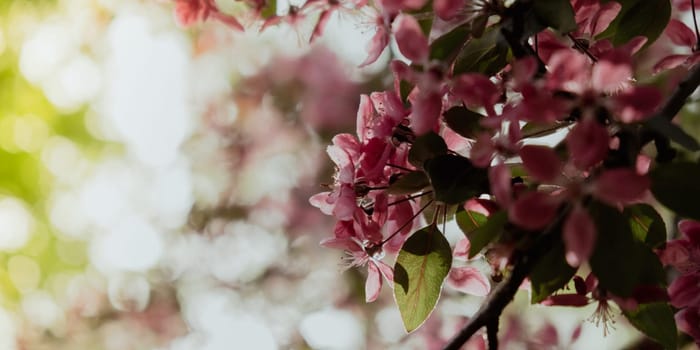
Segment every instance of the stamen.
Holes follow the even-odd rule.
[[[405,198],[388,203],[387,206],[392,206],[398,204],[418,198],[432,193],[432,191],[427,191],[425,192],[409,196]]]

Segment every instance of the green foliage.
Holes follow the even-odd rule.
[[[429,178],[437,201],[448,204],[459,204],[488,190],[488,176],[485,169],[474,167],[470,161],[466,158],[461,156],[449,154],[443,154],[425,161],[424,166]]]
[[[565,255],[565,249],[563,243],[560,242],[548,251],[534,267],[529,277],[531,282],[531,303],[535,304],[544,300],[554,292],[564,287],[576,273],[577,269],[572,267],[566,262]]]
[[[502,37],[498,26],[493,26],[485,31],[485,33],[479,38],[473,38],[469,40],[458,55],[455,62],[453,70],[454,75],[471,72],[478,72],[488,75],[492,75],[498,72],[506,66],[509,57],[510,49],[507,43]]]
[[[471,212],[465,212],[469,218],[462,218],[462,224],[459,225],[460,219],[459,220],[460,212],[457,215],[458,224],[469,240],[470,242],[469,259],[476,255],[490,243],[499,237],[508,221],[507,211],[500,211],[490,215],[484,223],[483,220],[477,213]],[[469,230],[465,230],[465,228],[470,228],[465,220],[473,221],[474,229]]]
[[[666,241],[666,228],[663,219],[657,211],[651,206],[647,204],[638,204],[626,207],[623,213],[629,222],[631,230],[638,241],[646,243],[649,247],[658,247]]]
[[[487,130],[481,126],[480,122],[485,116],[479,113],[472,111],[465,107],[459,106],[455,106],[444,112],[443,115],[445,121],[450,128],[458,134],[466,138],[475,139],[478,134]]]
[[[264,19],[268,19],[276,15],[277,4],[277,0],[266,0],[265,5],[260,11],[260,17]]]
[[[562,33],[567,33],[575,30],[577,26],[573,9],[569,0],[538,0],[533,2],[533,9],[538,20],[544,25],[554,29]]]
[[[674,313],[670,306],[666,303],[641,304],[635,311],[622,311],[632,325],[652,339],[660,344],[666,349],[677,349],[677,330],[674,318]]]
[[[590,207],[591,214],[594,219],[598,233],[595,249],[590,259],[591,269],[598,278],[601,286],[616,295],[622,297],[630,297],[637,286],[644,284],[649,285],[653,284],[663,285],[665,281],[665,275],[658,257],[644,244],[636,240],[627,218],[616,209],[600,203],[593,203]]]
[[[394,182],[390,185],[387,191],[390,194],[396,195],[409,194],[415,193],[429,186],[430,182],[428,178],[424,172],[420,171],[414,171],[402,175]]]
[[[394,269],[394,293],[405,328],[409,332],[416,330],[428,317],[437,304],[445,277],[448,275],[452,261],[452,255],[449,243],[435,225],[431,225],[416,232],[407,239],[398,255]]]
[[[432,42],[430,46],[430,52],[429,56],[431,60],[445,60],[454,55],[464,46],[469,37],[470,31],[468,25],[464,24],[457,27],[439,37]]]
[[[420,169],[424,168],[424,162],[439,155],[443,155],[447,153],[448,149],[446,143],[440,136],[433,132],[428,132],[427,134],[417,137],[412,146],[409,152],[408,161],[413,165]]]
[[[670,19],[671,13],[671,5],[669,0],[614,0],[623,6],[617,16],[605,31],[599,34],[595,39],[610,39],[614,46],[618,46],[623,45],[636,36],[644,36],[648,39],[645,45],[647,46],[654,42],[664,30]]]
[[[652,181],[651,190],[657,200],[680,216],[700,220],[700,205],[696,202],[700,196],[700,164],[684,162],[660,165],[651,171],[650,176]]]

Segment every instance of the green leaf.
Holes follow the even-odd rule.
[[[487,221],[479,227],[469,233],[465,232],[470,242],[469,258],[471,258],[478,254],[484,248],[490,243],[499,237],[508,221],[508,216],[506,211],[500,211],[490,215]]]
[[[488,190],[488,176],[485,169],[474,167],[468,159],[461,156],[449,154],[443,154],[425,161],[424,166],[429,178],[437,201],[448,204],[459,204]]]
[[[409,152],[408,159],[410,163],[418,168],[422,169],[426,160],[433,158],[437,156],[446,154],[448,150],[447,146],[443,138],[433,132],[426,133],[428,134],[417,137],[412,146]]]
[[[657,247],[666,241],[666,228],[663,219],[657,211],[651,206],[647,204],[637,204],[625,208],[624,213],[623,213],[627,218],[631,229],[635,237],[638,241],[643,242],[652,247]]]
[[[452,259],[452,254],[449,243],[435,225],[431,225],[416,232],[407,239],[399,253],[394,268],[394,293],[405,328],[409,332],[416,330],[428,317],[436,305],[440,295],[443,282],[450,270]]]
[[[538,0],[533,3],[534,12],[537,18],[543,25],[550,27],[562,33],[569,33],[577,28],[574,11],[569,0]]]
[[[456,58],[453,70],[453,75],[471,72],[478,72],[487,75],[492,75],[497,73],[505,67],[507,63],[509,55],[509,46],[502,37],[498,26],[494,26],[486,30],[487,31],[479,38],[472,38],[462,49]]]
[[[486,215],[473,211],[468,211],[463,209],[463,208],[456,213],[456,221],[459,227],[462,231],[466,237],[469,237],[474,231],[482,226],[487,222],[488,218]]]
[[[481,126],[480,122],[485,116],[479,113],[472,111],[467,108],[461,106],[457,106],[451,108],[443,113],[444,120],[450,128],[458,134],[466,138],[475,139],[478,134],[488,130]]]
[[[651,190],[656,199],[665,206],[673,211],[677,214],[684,217],[700,220],[700,205],[698,205],[698,198],[700,198],[700,165],[695,163],[680,162],[661,165],[652,170],[650,174],[651,180]]]
[[[530,122],[525,124],[521,130],[522,134],[522,138],[541,137],[550,135],[571,124],[572,123],[566,122],[562,122],[548,123],[546,124]]]
[[[600,203],[595,203],[590,206],[590,212],[595,222],[597,230],[596,246],[590,260],[591,269],[598,278],[601,285],[620,297],[627,297],[631,295],[640,277],[640,271],[637,260],[633,234],[625,217],[615,209]]]
[[[673,311],[667,303],[651,303],[649,304],[641,304],[636,310],[623,312],[632,325],[649,337],[660,344],[666,349],[677,349],[677,345],[678,336]]]
[[[590,212],[595,222],[597,230],[597,237],[595,249],[590,259],[591,269],[598,278],[601,286],[618,296],[623,297],[631,296],[635,288],[640,285],[663,285],[665,281],[665,274],[657,255],[652,252],[650,248],[643,243],[636,240],[629,223],[628,218],[616,209],[597,202],[590,205]]]
[[[277,5],[277,1],[275,0],[266,0],[265,5],[261,10],[260,13],[261,18],[266,19],[268,19],[276,15]]]
[[[404,174],[402,174],[396,181],[389,185],[387,191],[389,194],[398,195],[410,194],[418,192],[429,186],[430,184],[429,180],[425,173],[421,171],[415,171]]]
[[[667,119],[661,116],[655,116],[646,121],[647,126],[665,136],[670,140],[693,152],[700,150],[700,145],[695,138],[687,133],[679,126],[673,123]]]
[[[465,44],[469,37],[470,31],[467,24],[460,25],[443,35],[434,40],[430,45],[429,56],[431,60],[445,60],[457,53]]]
[[[648,39],[645,46],[651,45],[659,36],[663,31],[671,18],[671,5],[669,0],[614,0],[622,5],[622,7],[616,18],[611,22],[607,29],[598,35],[595,39],[610,39],[614,46],[619,46],[628,42],[633,38],[637,36],[644,36]]]
[[[539,303],[556,291],[564,287],[576,273],[577,269],[572,267],[566,262],[565,255],[565,249],[563,244],[560,242],[548,251],[534,267],[529,277],[531,282],[531,304]]]
[[[400,80],[399,84],[400,96],[401,99],[403,103],[407,106],[409,105],[408,98],[408,96],[413,89],[414,88],[413,84],[405,80]]]

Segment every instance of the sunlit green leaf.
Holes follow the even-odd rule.
[[[465,232],[470,242],[469,258],[471,258],[478,254],[484,248],[490,243],[499,237],[508,221],[507,211],[500,211],[490,215],[485,223],[469,233]]]
[[[434,309],[441,293],[442,284],[450,269],[452,260],[452,255],[449,243],[435,225],[431,225],[416,232],[407,239],[398,255],[394,269],[394,293],[405,328],[409,333],[421,326]]]
[[[651,247],[656,247],[666,241],[666,228],[663,219],[654,208],[647,204],[636,204],[625,208],[624,214],[627,218],[633,233],[636,239],[647,244]]]

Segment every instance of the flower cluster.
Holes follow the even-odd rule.
[[[676,88],[663,88],[666,71],[694,66],[699,35],[681,22],[681,14],[695,6],[661,0],[622,2],[591,0],[561,0],[546,2],[491,0],[385,0],[373,1],[309,1],[283,16],[265,14],[268,3],[249,4],[264,29],[283,20],[293,23],[301,16],[319,13],[312,39],[319,36],[334,10],[371,12],[375,29],[363,66],[375,62],[393,38],[403,59],[390,62],[393,83],[390,89],[361,96],[355,134],[342,133],[335,136],[326,151],[335,165],[335,176],[327,191],[311,196],[311,204],[337,220],[333,235],[321,245],[346,250],[348,267],[367,266],[366,302],[377,300],[384,280],[391,284],[407,332],[415,330],[428,318],[440,295],[443,282],[475,295],[489,295],[492,283],[506,292],[492,294],[465,329],[474,331],[486,325],[490,344],[497,341],[492,324],[525,278],[530,280],[532,303],[583,305],[592,299],[600,302],[599,319],[608,320],[608,300],[616,301],[633,324],[657,342],[672,348],[678,340],[655,333],[648,323],[654,313],[671,314],[662,260],[652,252],[665,243],[665,226],[654,206],[657,201],[683,217],[700,219],[697,207],[683,200],[685,184],[695,188],[694,175],[700,175],[700,165],[679,159],[673,142],[692,152],[700,149],[698,142],[672,121],[700,82],[695,70]],[[692,335],[697,335],[697,300],[684,297],[698,277],[692,273],[674,281],[669,290],[672,306],[684,308],[677,317],[680,328]],[[453,219],[467,237],[452,248],[447,240],[444,225]],[[674,44],[691,48],[691,54],[672,54],[654,42],[663,32]],[[492,280],[470,265],[474,258],[490,265]],[[205,19],[211,11],[206,9],[187,16]],[[673,321],[664,323],[666,334],[677,332]],[[657,74],[655,80],[644,77],[644,65]],[[575,286],[577,294],[558,294],[560,289]],[[580,270],[591,272],[586,282],[575,274]],[[645,24],[642,14],[655,17],[653,23]],[[467,259],[467,266],[453,265],[453,261]],[[454,346],[466,341],[459,335]]]
[[[662,262],[666,265],[674,267],[680,274],[667,289],[673,306],[679,309],[675,316],[679,329],[693,337],[696,343],[700,345],[700,298],[700,222],[689,220],[683,220],[677,225],[683,237],[668,242],[659,254]]]

